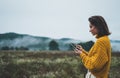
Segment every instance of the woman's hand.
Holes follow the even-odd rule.
[[[76,45],[76,48],[74,50],[76,54],[81,54],[83,50],[82,46],[80,45]]]

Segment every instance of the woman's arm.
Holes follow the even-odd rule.
[[[101,41],[97,41],[96,44],[93,46],[94,48],[93,52],[90,53],[93,53],[94,55],[91,55],[91,56],[87,55],[83,52],[80,54],[80,56],[84,64],[87,69],[93,70],[92,69],[96,69],[97,70],[97,69],[101,69],[104,64],[108,61],[108,56],[107,56],[106,47],[102,43]],[[94,53],[93,53],[94,52]]]

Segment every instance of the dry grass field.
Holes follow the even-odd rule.
[[[66,52],[60,51],[40,51],[36,52],[22,51],[0,51],[0,78],[84,78],[84,74],[85,74],[87,70],[84,67],[79,56],[76,56],[73,51]],[[120,52],[112,52],[112,60],[110,74],[110,78],[120,78]]]

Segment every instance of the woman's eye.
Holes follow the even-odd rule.
[[[92,26],[89,27],[92,28]]]

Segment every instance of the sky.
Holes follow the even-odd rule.
[[[100,15],[104,17],[108,25],[109,29],[112,33],[110,36],[110,39],[119,40],[120,40],[120,35],[117,33],[120,33],[120,10],[119,11],[120,5],[120,0],[0,0],[0,33],[3,34],[1,33],[13,32],[21,34],[27,34],[35,36],[43,36],[57,39],[64,38],[71,38],[85,41],[88,40],[94,40],[95,38],[91,34],[89,31],[89,25],[88,18],[91,16],[96,15]]]

